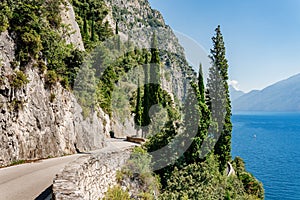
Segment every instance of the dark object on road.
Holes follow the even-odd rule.
[[[126,141],[140,144],[144,144],[146,141],[146,139],[142,138],[133,137],[127,136]]]
[[[112,131],[109,132],[111,138],[115,138],[115,133]]]

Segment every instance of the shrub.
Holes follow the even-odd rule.
[[[126,182],[127,189],[131,192],[133,197],[139,199],[156,199],[159,193],[160,185],[160,181],[159,177],[154,175],[150,165],[151,161],[151,157],[145,150],[140,147],[136,147],[131,154],[130,158],[120,172],[117,173],[117,180],[122,183]]]
[[[105,198],[104,196],[103,200],[130,200],[130,197],[128,192],[123,190],[120,186],[116,185],[118,186],[115,186],[111,188],[110,187],[106,193]]]
[[[29,83],[29,81],[26,75],[21,71],[16,71],[14,75],[13,74],[12,79],[10,83],[10,84],[13,88],[18,89],[22,88],[23,86]]]
[[[236,157],[233,162],[233,165],[237,173],[238,177],[238,179],[242,182],[245,192],[250,196],[254,196],[259,198],[262,199],[264,198],[264,191],[262,183],[255,178],[251,173],[247,172],[245,167],[245,163],[242,158],[238,157]]]
[[[246,192],[250,195],[254,195],[262,199],[263,199],[264,195],[264,190],[261,182],[260,182],[251,174],[247,172],[242,172],[239,176],[239,178],[242,182],[244,186]]]
[[[37,64],[37,66],[39,70],[39,71],[42,75],[47,69],[47,67],[44,61],[39,60]]]
[[[49,99],[51,103],[53,103],[56,97],[57,96],[53,93],[50,94],[50,99]]]
[[[11,166],[18,165],[26,163],[26,161],[24,160],[15,160],[17,161],[13,161],[10,165]]]
[[[23,101],[14,99],[10,104],[10,110],[13,111],[18,112],[18,111],[23,109],[24,105],[23,106],[24,102]]]
[[[47,86],[51,86],[58,82],[58,76],[55,71],[51,70],[49,71],[48,71],[45,77],[45,82]]]

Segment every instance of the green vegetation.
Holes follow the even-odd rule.
[[[158,177],[154,175],[150,166],[151,161],[151,157],[145,150],[140,147],[135,147],[130,157],[130,158],[122,169],[117,174],[117,179],[119,183],[126,182],[126,188],[131,192],[134,199],[141,199],[152,200],[157,199],[157,195],[159,194],[160,185]],[[118,185],[116,188],[120,188]],[[117,197],[112,199],[118,199]]]
[[[225,47],[222,34],[219,26],[215,29],[216,35],[212,38],[213,42],[213,49],[211,49],[211,54],[212,68],[211,66],[207,84],[207,88],[209,92],[210,100],[209,105],[215,107],[210,108],[212,113],[212,121],[217,124],[217,128],[214,134],[217,140],[214,150],[215,150],[215,154],[219,156],[220,164],[220,171],[224,170],[227,162],[231,160],[231,134],[232,130],[231,115],[231,104],[229,94],[228,83],[227,85],[228,77],[228,65],[227,60],[225,56]]]
[[[24,107],[24,103],[26,103],[22,100],[14,99],[11,101],[10,102],[9,109],[12,111],[17,112],[23,109]]]
[[[123,190],[118,184],[117,186],[116,186],[109,188],[105,195],[106,196],[102,199],[105,200],[130,200],[130,196],[128,192]]]
[[[73,7],[74,5],[74,10],[76,14],[76,20],[80,28],[84,43],[86,48],[89,50],[96,46],[95,44],[99,41],[103,41],[112,36],[113,32],[111,28],[108,23],[103,21],[108,14],[108,9],[103,1],[93,0],[71,0]]]
[[[29,83],[29,81],[26,75],[21,71],[15,71],[15,74],[13,74],[11,79],[10,84],[13,88],[17,89],[21,89],[23,87],[28,83]]]
[[[53,92],[52,94],[51,92],[50,97],[49,99],[51,103],[53,103],[56,97],[56,96]]]
[[[65,1],[61,0],[52,0],[48,1],[42,0],[5,0],[0,3],[0,19],[4,19],[0,21],[0,32],[7,30],[13,35],[17,46],[16,53],[16,59],[13,63],[19,63],[20,69],[25,70],[29,63],[36,62],[41,68],[42,73],[46,69],[54,71],[58,77],[57,81],[59,81],[67,88],[73,84],[76,74],[76,70],[74,70],[80,66],[83,57],[81,52],[71,45],[67,45],[62,35],[67,34],[71,34],[69,28],[62,24],[60,12]]]
[[[245,170],[244,162],[239,158],[231,159],[231,109],[227,82],[228,78],[228,65],[225,55],[225,46],[219,25],[216,30],[216,35],[212,38],[214,47],[211,51],[212,65],[209,76],[206,95],[201,65],[197,79],[195,73],[180,56],[158,50],[158,43],[155,32],[152,37],[152,46],[150,50],[134,48],[130,39],[124,44],[118,35],[113,36],[112,29],[104,20],[108,13],[108,9],[103,1],[91,0],[71,0],[87,52],[81,52],[72,45],[66,43],[63,35],[71,34],[69,27],[63,24],[60,14],[64,0],[3,0],[0,4],[0,32],[7,31],[13,36],[16,43],[16,59],[11,63],[16,72],[7,79],[13,88],[20,89],[26,85],[29,81],[25,74],[26,68],[33,65],[37,67],[44,78],[47,88],[51,90],[58,82],[64,87],[73,90],[83,110],[83,116],[87,117],[99,107],[112,117],[115,112],[119,114],[120,121],[133,114],[138,128],[143,127],[143,136],[149,139],[143,148],[136,148],[133,152],[129,161],[117,176],[120,183],[124,181],[128,183],[127,189],[134,194],[136,198],[147,199],[264,199],[263,185]],[[170,94],[161,88],[161,55],[168,57],[167,63],[179,63],[187,80],[182,80],[187,85],[184,103],[172,98]],[[105,199],[130,199],[128,192],[123,190],[119,185],[108,190]],[[170,150],[175,151],[174,155],[163,153],[157,157],[152,157],[147,153],[155,151],[170,144],[176,136],[179,142],[167,146]],[[152,173],[152,165],[164,161],[167,157],[175,162]],[[11,101],[11,109],[17,111],[23,108],[24,101],[15,99]],[[224,172],[228,162],[232,163],[237,175],[228,176]],[[148,23],[154,27],[161,26],[160,22],[150,16],[147,20],[136,20],[144,23]],[[165,123],[159,129],[152,124],[155,119],[159,119]],[[148,112],[155,104],[159,110],[150,117]],[[49,97],[51,103],[57,98],[52,92]],[[126,102],[128,95],[130,93],[130,102]],[[126,14],[127,10],[122,10],[121,15]],[[132,186],[139,185],[138,191]],[[141,71],[138,66],[145,66]],[[115,30],[118,34],[118,23]],[[133,73],[134,77],[130,76],[128,72]],[[121,16],[116,22],[122,21]],[[1,77],[0,84],[4,81]]]
[[[183,133],[180,133],[177,126],[174,126],[174,121],[170,121],[162,131],[151,137],[145,145],[147,151],[152,152],[166,146],[174,137],[178,137],[184,142],[169,147],[178,154],[183,153],[181,157],[175,161],[175,163],[154,172],[160,176],[162,187],[161,194],[158,199],[264,199],[264,193],[262,184],[246,171],[242,159],[236,158],[233,162],[230,155],[231,145],[231,124],[230,120],[231,112],[227,81],[228,77],[227,73],[228,65],[225,56],[225,49],[222,35],[219,26],[216,30],[216,36],[213,37],[214,47],[212,51],[212,57],[213,65],[210,70],[208,85],[208,94],[205,94],[201,65],[197,83],[192,79],[188,90],[183,113],[182,127],[184,127]],[[229,177],[224,173],[228,162],[232,162],[234,168],[237,174]],[[153,157],[153,164],[159,163],[169,155],[161,155],[157,158]],[[184,152],[184,145],[191,143],[190,147]],[[193,136],[192,131],[198,129],[197,133]]]
[[[250,195],[258,197],[259,199],[263,199],[264,197],[264,191],[262,183],[257,180],[253,175],[246,171],[244,162],[240,157],[236,157],[233,162],[233,166],[235,167],[238,178],[242,181],[245,191]]]
[[[23,164],[27,162],[24,160],[15,160],[17,161],[14,161],[9,165],[12,166]]]

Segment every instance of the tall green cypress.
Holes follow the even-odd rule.
[[[142,107],[142,97],[140,85],[140,80],[138,76],[138,82],[137,95],[137,99],[135,111],[135,123],[137,128],[135,129],[139,130],[142,125],[143,120],[142,116],[143,112]]]
[[[205,90],[204,83],[203,72],[202,65],[201,63],[199,67],[198,82],[198,86],[200,94],[201,102],[204,103],[205,101]]]
[[[144,84],[144,95],[142,103],[142,109],[143,107],[142,116],[142,121],[141,125],[145,127],[147,127],[150,123],[149,110],[151,106],[150,103],[150,95],[149,78],[149,64],[148,51],[144,49],[143,50],[143,56],[145,57],[144,74],[145,81]],[[143,136],[145,137],[148,130],[144,129],[143,130]]]
[[[227,163],[231,158],[231,134],[232,130],[231,115],[231,104],[229,96],[229,91],[227,82],[228,80],[228,63],[225,54],[225,46],[220,26],[215,29],[215,35],[212,39],[213,43],[213,48],[211,49],[211,53],[210,57],[212,62],[212,67],[210,70],[210,77],[208,81],[208,88],[211,100],[211,104],[212,108],[211,112],[216,114],[216,116],[223,117],[222,121],[218,120],[218,132],[220,136],[214,148],[215,154],[219,156],[220,165],[220,169],[222,172],[225,168]],[[215,100],[217,102],[212,102]],[[214,93],[215,95],[211,94]]]
[[[94,8],[93,7],[91,13],[92,11],[92,15],[91,30],[91,41],[95,41],[95,19],[94,12]]]
[[[119,26],[118,28],[119,19],[116,20],[115,34],[118,35],[119,33]]]
[[[151,58],[150,65],[151,63],[150,70],[150,81],[151,81],[150,85],[151,105],[153,105],[159,103],[160,96],[159,92],[160,84],[160,59],[158,47],[158,43],[156,35],[156,33],[154,32],[152,37],[151,48]]]

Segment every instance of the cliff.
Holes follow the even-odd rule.
[[[136,48],[142,49],[144,48],[149,50],[153,47],[151,45],[153,35],[155,32],[158,42],[158,47],[162,64],[160,69],[161,71],[161,83],[162,89],[168,92],[174,102],[180,104],[185,100],[186,89],[191,77],[195,77],[194,72],[188,64],[185,58],[184,51],[173,31],[165,22],[160,12],[156,10],[152,9],[148,1],[130,0],[123,1],[121,0],[104,0],[109,9],[109,14],[105,19],[111,26],[114,32],[117,30],[119,36],[124,43],[130,42],[133,43]],[[121,136],[120,133],[127,133],[128,135],[132,135],[136,134],[134,126],[133,116],[127,115],[124,123],[118,123],[122,120],[118,113],[114,113],[113,118],[112,129],[117,135]],[[137,72],[128,71],[127,76],[135,77]],[[135,82],[137,82],[137,78],[135,78]]]
[[[160,56],[163,64],[161,76],[162,88],[164,89],[177,98],[175,99],[183,100],[185,97],[186,84],[188,84],[187,78],[193,75],[185,58],[184,51],[173,31],[165,22],[160,12],[156,10],[152,9],[148,1],[130,0],[122,1],[124,0],[105,0],[106,3],[110,10],[111,14],[106,19],[114,30],[118,27],[118,31],[120,36],[123,41],[131,40],[137,47],[149,49],[151,48],[151,39],[154,32],[156,33],[158,42],[158,48],[160,51]]]
[[[0,141],[0,166],[8,165],[19,160],[31,160],[81,152],[101,148],[105,145],[104,138],[109,135],[109,131],[113,130],[116,136],[132,135],[136,134],[133,115],[128,113],[124,120],[115,112],[111,118],[98,107],[86,117],[83,116],[82,109],[71,90],[67,89],[60,83],[56,83],[50,87],[47,86],[47,71],[42,71],[38,66],[38,61],[34,59],[27,63],[25,69],[21,71],[16,54],[18,47],[18,38],[14,31],[3,31],[0,36],[0,76],[0,124],[1,128]],[[185,98],[186,85],[193,74],[184,57],[184,51],[170,27],[166,25],[162,16],[158,11],[152,9],[147,1],[129,0],[125,1],[117,0],[104,0],[109,10],[104,22],[108,21],[114,31],[118,28],[120,37],[124,42],[128,41],[132,42],[139,48],[151,49],[151,37],[155,31],[157,35],[162,65],[161,76],[162,88],[168,92],[178,103]],[[80,33],[80,29],[75,19],[75,14],[72,5],[67,2],[60,14],[64,27],[68,27],[69,31],[59,30],[61,36],[67,44],[71,44],[79,50],[84,51],[83,37]],[[22,81],[20,85],[16,88],[15,81]],[[43,57],[40,52],[38,56]]]
[[[45,83],[45,73],[40,73],[39,69],[34,67],[35,63],[29,62],[24,73],[29,82],[19,87],[15,86],[14,81],[18,81],[18,73],[22,74],[17,67],[13,66],[15,61],[16,42],[13,34],[6,31],[1,33],[0,38],[0,73],[1,77],[0,82],[0,166],[8,165],[19,160],[31,160],[50,157],[53,157],[76,153],[76,151],[87,151],[101,148],[105,146],[104,137],[109,133],[109,117],[99,110],[98,115],[92,112],[89,117],[84,119],[82,115],[82,110],[75,97],[71,92],[57,83],[49,89]],[[65,39],[70,43],[72,43],[80,49],[83,49],[83,45],[78,27],[73,10],[70,8],[62,13],[63,19],[66,24],[72,24],[73,34]]]

